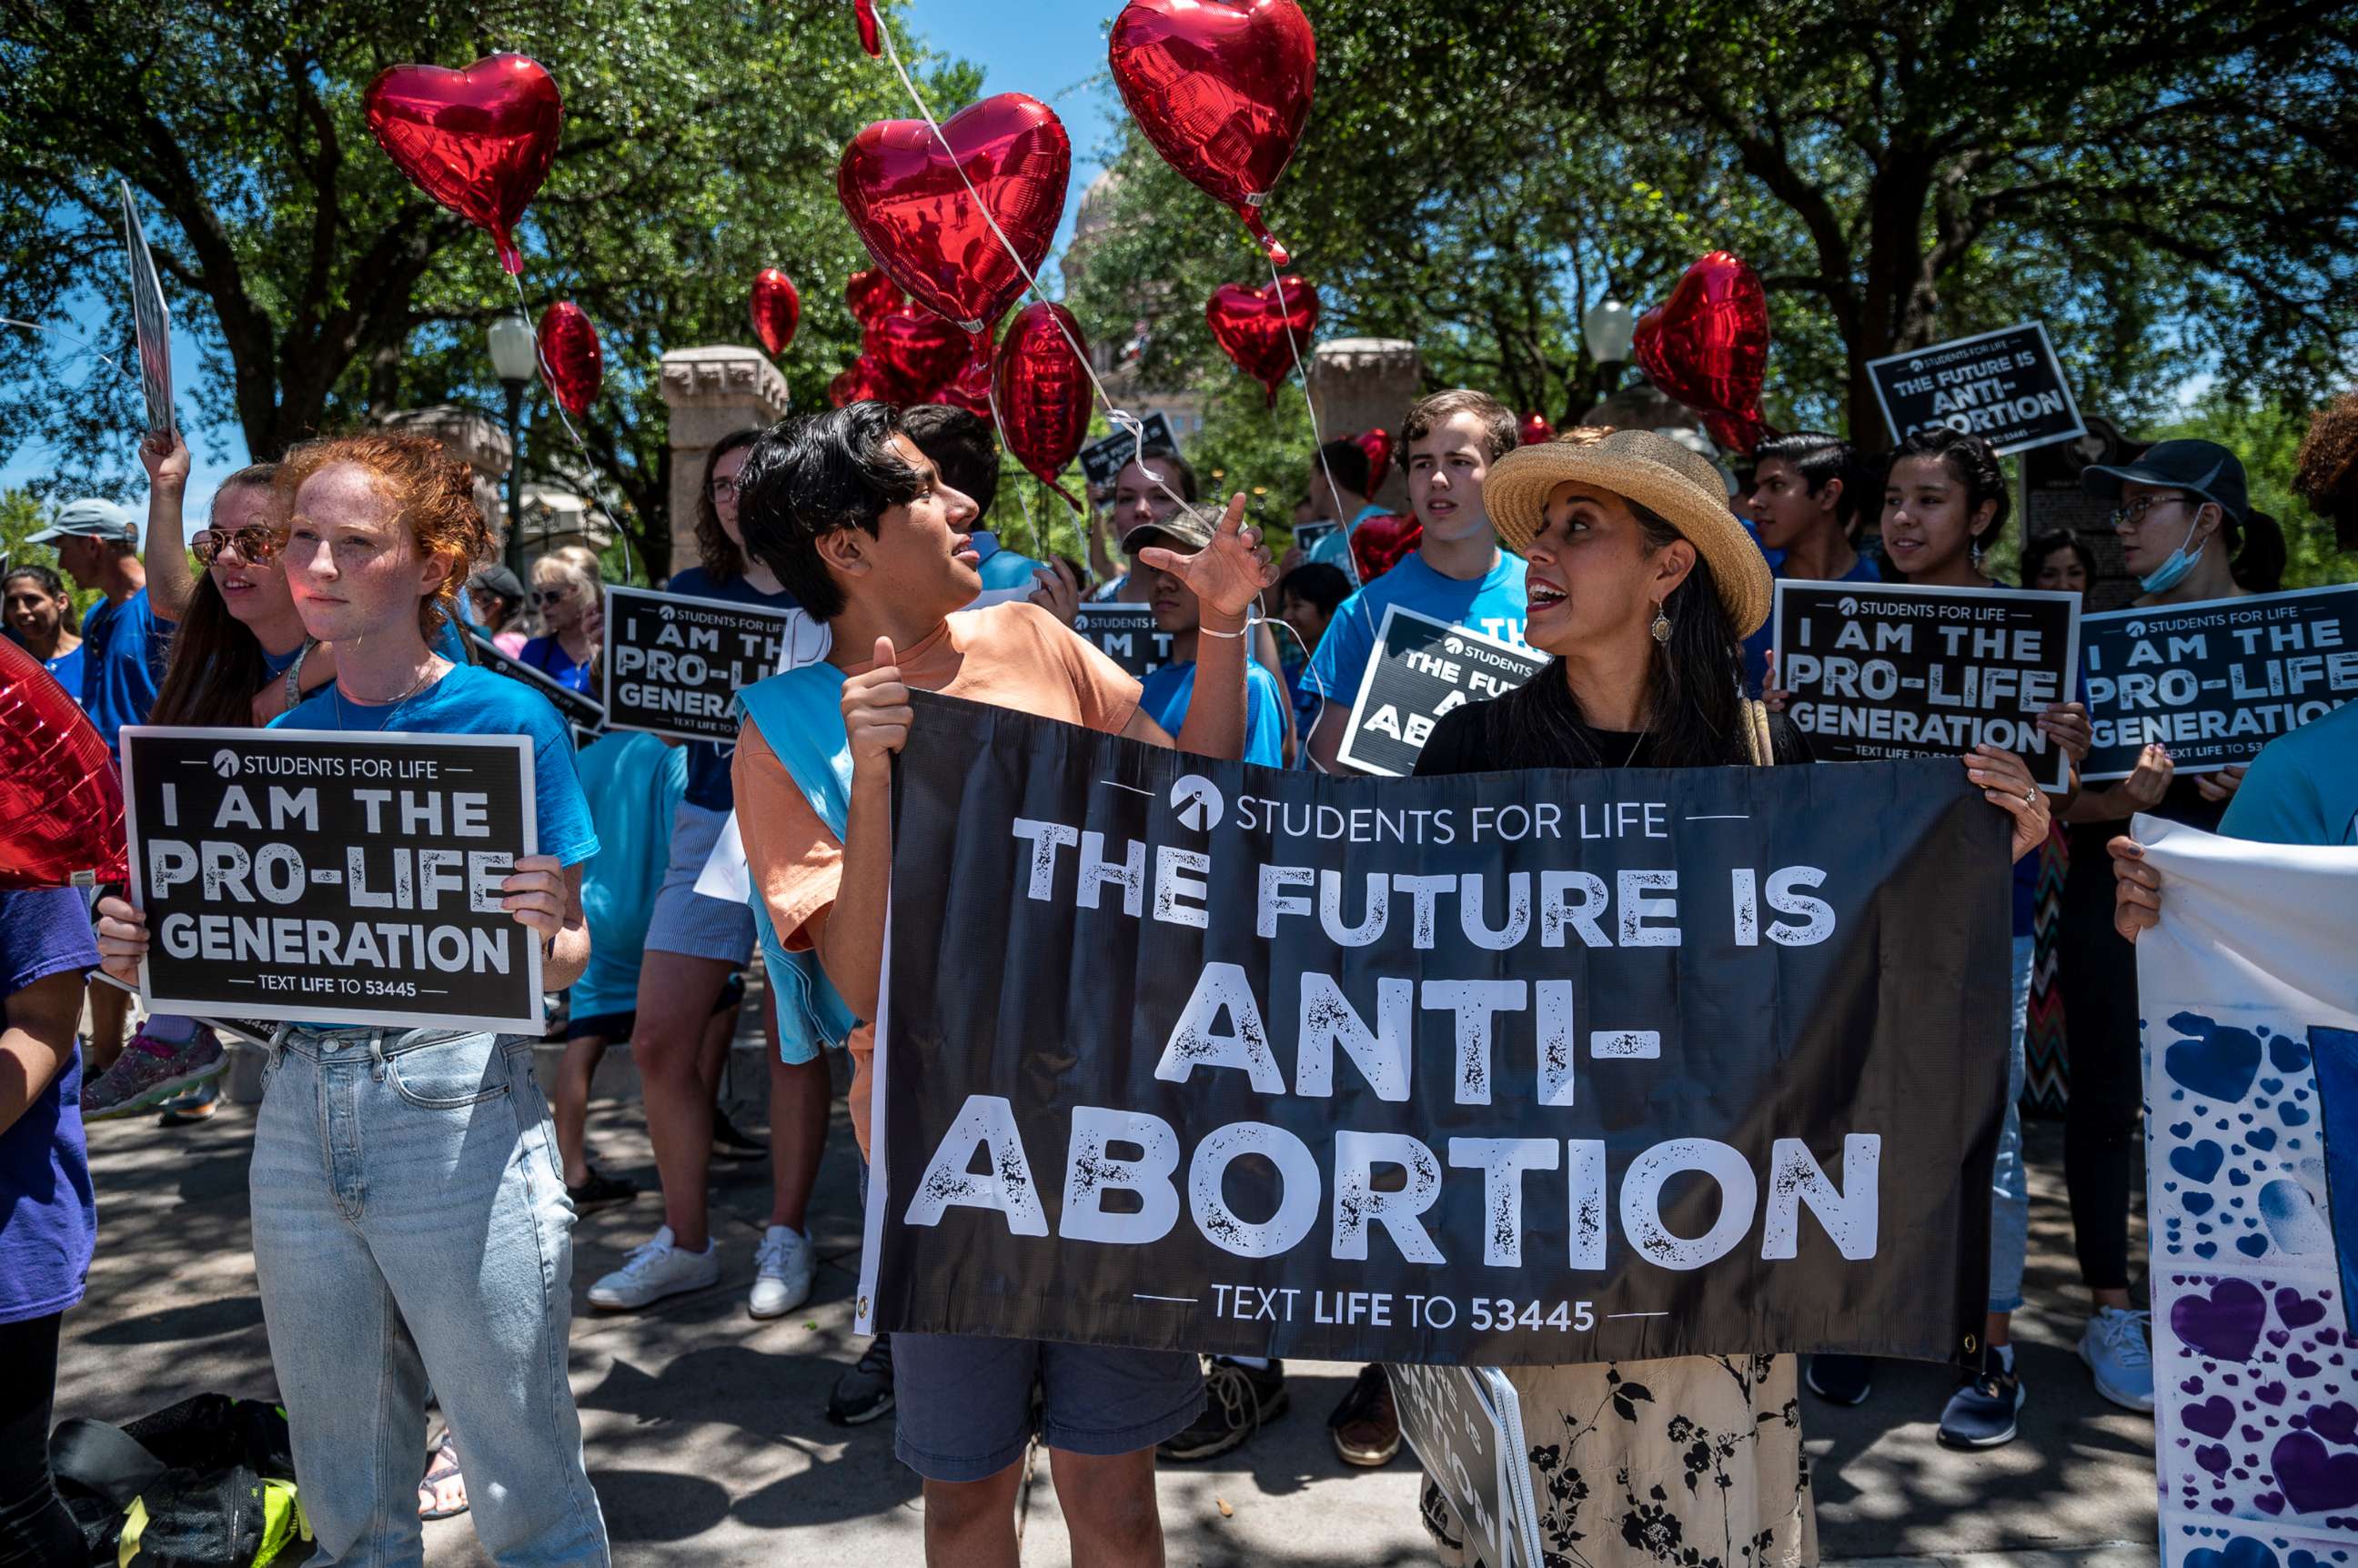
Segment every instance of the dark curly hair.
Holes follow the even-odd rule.
[[[2293,488],[2318,514],[2336,520],[2346,548],[2358,547],[2358,391],[2344,394],[2314,415],[2299,450]]]
[[[712,498],[712,481],[719,460],[731,452],[755,444],[762,433],[758,428],[747,427],[723,436],[708,452],[698,494],[695,533],[700,564],[705,573],[716,582],[727,582],[743,575],[744,555],[722,526]]]
[[[452,565],[439,583],[419,600],[419,627],[429,646],[445,622],[456,614],[456,598],[477,566],[492,558],[495,547],[490,526],[474,501],[472,466],[449,457],[432,438],[384,431],[366,431],[308,442],[293,449],[279,465],[273,483],[285,511],[278,526],[290,526],[297,495],[307,480],[338,463],[352,464],[367,473],[378,491],[395,504],[421,555],[449,557]]]
[[[740,474],[739,522],[749,552],[771,569],[807,612],[825,622],[843,613],[846,597],[817,548],[821,537],[852,526],[878,536],[882,513],[918,498],[925,480],[891,448],[892,438],[904,433],[899,412],[887,404],[869,399],[822,413],[790,416],[761,434]]]
[[[1986,438],[1942,426],[1931,426],[1916,431],[1898,445],[1885,470],[1886,476],[1902,460],[1931,458],[1939,460],[1953,480],[1965,488],[1967,514],[1976,512],[1986,502],[1996,502],[1989,527],[1973,537],[1975,544],[1986,549],[2003,532],[2011,511],[2011,497],[1999,458]]]

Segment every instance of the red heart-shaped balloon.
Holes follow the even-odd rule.
[[[551,77],[537,62],[525,56],[499,53],[458,71],[418,63],[397,65],[380,72],[363,94],[364,115],[372,134],[394,162],[432,199],[492,233],[503,268],[519,275],[524,265],[512,231],[542,183],[557,148],[562,114],[561,98]]]
[[[1354,438],[1368,458],[1369,467],[1368,479],[1368,494],[1372,493],[1382,485],[1388,475],[1392,455],[1392,438],[1385,428],[1377,427],[1362,433]]]
[[[1768,431],[1758,406],[1770,340],[1765,293],[1756,271],[1741,258],[1722,250],[1703,256],[1688,269],[1666,301],[1639,317],[1633,332],[1634,358],[1656,387],[1674,400],[1703,414],[1714,438],[1723,449],[1749,453]]]
[[[539,353],[544,373],[554,396],[566,412],[576,417],[584,416],[598,395],[602,381],[602,354],[597,334],[587,315],[570,301],[557,301],[545,311],[538,327]]]
[[[766,352],[773,358],[783,353],[794,339],[798,324],[800,308],[798,293],[789,277],[778,267],[766,267],[757,274],[751,291],[750,308],[752,326]]]
[[[1055,481],[1077,453],[1087,433],[1092,407],[1092,383],[1086,365],[1087,344],[1073,316],[1061,305],[1036,301],[1015,315],[997,355],[996,384],[999,426],[1009,451],[1033,475],[1080,511],[1080,503]]]
[[[1231,284],[1217,287],[1206,304],[1206,318],[1217,342],[1238,365],[1265,386],[1271,406],[1274,405],[1277,387],[1295,367],[1297,360],[1307,361],[1320,304],[1314,286],[1289,273],[1271,285],[1255,288]]]
[[[917,401],[889,370],[865,352],[832,380],[827,393],[832,406],[839,408],[856,401],[881,401],[899,407]]]
[[[923,402],[957,375],[973,351],[972,340],[938,317],[913,303],[904,305],[871,322],[863,337],[864,355],[881,366],[890,379],[907,394],[909,401]]]
[[[1266,227],[1260,211],[1295,149],[1312,102],[1315,73],[1315,38],[1296,0],[1130,0],[1113,24],[1109,40],[1110,70],[1124,102],[1156,150],[1182,175],[1236,211],[1280,267],[1290,258]]]
[[[854,319],[864,328],[872,321],[902,305],[906,299],[905,294],[881,267],[857,271],[848,279],[845,290],[846,300]]]
[[[1519,427],[1519,444],[1525,446],[1545,443],[1555,439],[1557,433],[1552,426],[1541,412],[1532,409],[1525,415]]]
[[[881,52],[880,24],[873,7],[873,0],[854,0],[854,9],[861,47],[870,57],[878,57]]]
[[[1412,516],[1386,515],[1369,517],[1351,531],[1349,544],[1362,586],[1380,577],[1418,548],[1422,535],[1422,525]]]
[[[105,742],[77,703],[36,658],[12,642],[0,638],[0,891],[62,887],[126,880],[124,805],[118,776]]]
[[[971,104],[941,124],[952,158],[925,121],[883,121],[869,124],[853,138],[838,167],[839,201],[874,259],[921,305],[973,333],[1001,315],[1025,291],[1027,273],[1036,274],[1061,220],[1071,164],[1070,142],[1061,123],[1047,106],[1021,93],[1005,93]],[[1016,252],[1012,256],[992,228],[992,219]]]
[[[974,339],[974,351],[961,370],[933,394],[932,401],[964,409],[987,420],[994,417],[991,403],[996,369],[996,346],[992,335],[985,335]]]

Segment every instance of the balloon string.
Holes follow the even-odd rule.
[[[557,393],[555,376],[526,305],[518,274],[509,274],[521,320],[533,334],[536,363],[561,423],[585,463],[583,471],[590,494],[585,498],[603,518],[615,537],[622,540],[627,556],[636,554],[652,587],[654,579],[642,550],[636,547],[629,533],[619,522],[601,491],[605,481],[582,436],[573,424]],[[520,504],[519,514],[509,521],[520,540],[523,523]],[[523,454],[520,449],[511,454],[511,463],[521,464]],[[520,479],[515,491],[520,500],[523,489]]]
[[[1329,485],[1329,499],[1339,507],[1342,498],[1325,454],[1319,418],[1309,384],[1307,371],[1297,338],[1293,331],[1285,291],[1273,257],[1270,259],[1273,293],[1295,365],[1301,378],[1302,391],[1309,416],[1320,468]],[[1351,545],[1352,520],[1338,517],[1335,520],[1345,541],[1345,569],[1354,589],[1362,586]]]
[[[1026,282],[1029,291],[1044,303],[1055,305],[965,173],[962,163],[900,59],[888,19],[880,15],[878,31],[887,59],[987,225]],[[1143,421],[1116,405],[1095,371],[1090,357],[1054,309],[1049,316],[1083,370],[1104,408],[1109,425],[1131,436],[1132,461],[1158,490],[1184,513],[1203,521],[1206,514],[1170,488],[1164,476],[1147,467],[1143,449]],[[999,417],[994,399],[992,406],[995,425]],[[1006,433],[1001,424],[999,431],[1003,444]]]
[[[31,332],[45,333],[61,338],[74,344],[99,360],[127,379],[131,378],[130,373],[114,360],[99,351],[91,343],[59,329],[35,322],[0,316],[0,325],[18,328]]]

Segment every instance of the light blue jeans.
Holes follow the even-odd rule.
[[[601,1511],[586,1473],[580,1426],[567,1375],[573,1211],[565,1193],[547,1108],[533,1075],[530,1040],[440,1030],[313,1029],[286,1025],[273,1048],[250,1171],[254,1247],[272,1357],[290,1424],[301,1500],[318,1540],[310,1568],[417,1568],[424,1561],[416,1491],[425,1464],[427,1388],[436,1390],[462,1458],[477,1536],[502,1568],[611,1563]]]
[[[2000,1143],[1993,1170],[1992,1217],[1988,1312],[2010,1313],[2021,1308],[2028,1218],[2027,1172],[2023,1160],[2020,1106],[2027,1073],[2026,1040],[2028,1002],[2035,957],[2035,936],[2023,935],[2013,938],[2011,983],[2011,1020],[2006,1104]]]

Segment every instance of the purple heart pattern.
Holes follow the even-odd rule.
[[[2146,1022],[2148,1176],[2158,1465],[2167,1562],[2180,1568],[2358,1568],[2358,1343],[2347,1331],[2327,1205],[2321,1119],[2307,1030],[2254,1008],[2218,1017],[2187,1010]]]

